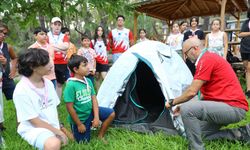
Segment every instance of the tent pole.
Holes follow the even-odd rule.
[[[228,0],[222,0],[220,1],[221,7],[221,14],[220,12],[221,20],[221,30],[224,31],[225,27],[225,9],[227,1]]]

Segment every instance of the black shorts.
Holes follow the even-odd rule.
[[[246,60],[250,61],[250,53],[241,53],[241,55],[242,61]]]
[[[104,64],[96,63],[96,72],[107,72],[109,69],[109,65],[108,64]]]
[[[64,84],[64,83],[69,77],[69,71],[66,64],[55,64],[55,69],[56,79],[58,83],[63,84]]]

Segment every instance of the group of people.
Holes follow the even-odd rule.
[[[132,32],[124,26],[125,17],[120,14],[117,18],[117,28],[113,29],[106,39],[104,28],[100,26],[96,28],[93,40],[86,34],[82,35],[81,40],[81,46],[78,50],[70,41],[70,30],[67,28],[62,28],[62,20],[58,17],[53,17],[50,23],[51,30],[49,32],[46,28],[39,27],[34,30],[34,37],[36,42],[29,46],[27,50],[18,57],[18,62],[14,52],[12,55],[13,48],[7,45],[4,40],[9,30],[6,25],[0,26],[0,31],[1,49],[3,53],[7,52],[9,57],[0,55],[1,72],[11,80],[16,74],[11,72],[11,68],[16,69],[17,62],[18,73],[22,77],[10,95],[13,96],[13,100],[16,108],[18,125],[17,132],[30,144],[40,149],[60,149],[61,145],[66,145],[68,138],[63,130],[58,118],[57,108],[62,95],[65,102],[68,113],[68,119],[74,139],[78,142],[89,142],[90,138],[90,128],[100,126],[98,137],[104,141],[103,137],[108,127],[115,117],[114,109],[99,107],[94,86],[94,80],[95,74],[103,80],[109,69],[107,52],[112,47],[112,58],[114,63],[118,59],[120,55],[128,49],[134,43]],[[1,107],[0,111],[3,119],[3,108]],[[12,59],[13,63],[12,67],[8,66]],[[62,86],[67,81],[63,93]]]
[[[60,18],[56,17],[52,18],[51,23],[51,32],[41,27],[35,29],[34,34],[36,42],[29,47],[27,51],[23,53],[17,58],[11,46],[7,45],[4,41],[8,31],[8,27],[0,24],[0,45],[1,51],[4,55],[0,55],[0,71],[3,79],[1,88],[4,93],[4,83],[10,83],[8,87],[7,93],[12,89],[13,99],[16,109],[17,119],[19,123],[17,131],[28,143],[40,149],[60,149],[62,145],[67,144],[68,138],[61,129],[57,109],[62,94],[68,114],[68,119],[74,138],[77,142],[89,142],[91,128],[99,126],[101,120],[101,125],[98,137],[104,141],[104,135],[110,125],[115,117],[115,113],[113,109],[98,106],[94,84],[100,87],[101,82],[105,77],[109,69],[107,51],[112,50],[112,59],[114,63],[128,48],[134,44],[132,32],[124,26],[125,17],[120,14],[117,18],[117,28],[113,29],[106,39],[104,28],[100,26],[96,28],[93,40],[87,35],[82,35],[81,42],[81,46],[78,50],[70,41],[70,30],[67,28],[62,28],[62,22]],[[202,140],[202,136],[209,140],[213,139],[224,138],[232,140],[241,140],[249,142],[250,132],[250,128],[248,125],[237,129],[232,129],[220,130],[222,126],[237,122],[245,118],[248,107],[248,103],[236,75],[230,65],[226,60],[227,50],[227,36],[225,32],[220,31],[220,20],[216,19],[212,21],[211,27],[212,31],[205,37],[203,31],[198,28],[198,17],[192,17],[190,20],[190,29],[187,29],[188,22],[183,22],[179,24],[173,22],[172,32],[167,39],[166,43],[184,59],[194,76],[194,80],[182,95],[166,102],[166,108],[171,109],[177,105],[173,111],[175,116],[181,114],[190,149],[205,149]],[[249,17],[250,11],[248,11],[248,22],[243,24],[243,28],[241,34],[249,43],[250,27]],[[21,79],[14,89],[12,83],[15,73],[16,63],[20,75],[22,75]],[[137,42],[147,41],[145,29],[139,29],[140,38]],[[2,97],[0,94],[0,123],[3,122],[3,112]],[[249,58],[247,53],[242,58],[246,65]],[[200,100],[193,99],[200,90],[201,94]],[[95,76],[100,78],[99,85],[94,80]],[[244,44],[242,49],[249,49],[247,43]],[[62,86],[67,81],[64,91],[62,93]],[[5,82],[5,78],[12,81]]]

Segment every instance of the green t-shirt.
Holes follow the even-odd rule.
[[[92,100],[91,96],[96,94],[94,88],[90,79],[85,78],[87,82],[87,85],[86,82],[84,80],[74,79],[76,78],[71,78],[67,83],[63,93],[64,97],[64,101],[67,103],[68,102],[73,102],[73,107],[75,110],[77,115],[80,120],[80,121],[85,122],[89,116],[92,111]],[[75,124],[71,116],[69,114],[68,116],[68,120],[70,123]]]

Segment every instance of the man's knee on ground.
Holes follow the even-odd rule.
[[[58,138],[54,136],[49,138],[45,141],[44,146],[44,150],[59,150],[61,147],[61,142],[59,138],[58,140]]]

